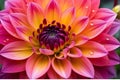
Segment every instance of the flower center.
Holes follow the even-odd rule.
[[[43,24],[40,25],[41,32],[38,34],[38,38],[40,45],[40,46],[44,47],[48,49],[54,50],[58,49],[67,43],[69,39],[69,35],[68,31],[65,31],[65,25],[62,24],[62,25],[59,23],[57,23],[54,21],[50,24],[47,25],[46,21],[43,20]]]

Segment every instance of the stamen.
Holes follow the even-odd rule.
[[[68,26],[68,31],[72,30],[71,29],[71,26]]]
[[[43,21],[44,26],[45,25],[47,24],[47,20],[45,18]]]
[[[42,29],[43,27],[42,23],[41,25],[40,23],[39,28]]]
[[[52,23],[53,24],[57,21],[53,20]]]
[[[57,23],[57,27],[61,28],[61,24],[57,22],[56,25]]]
[[[62,26],[63,31],[66,27],[63,23]]]

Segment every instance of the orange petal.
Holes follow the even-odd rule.
[[[44,75],[48,70],[50,66],[50,60],[48,56],[40,55],[35,55],[31,56],[27,61],[26,66],[26,72],[28,76],[28,77],[33,79],[38,78]]]
[[[51,21],[55,20],[59,21],[60,15],[60,10],[57,2],[55,1],[57,0],[51,0],[51,1],[48,5],[46,9],[46,17],[49,22],[53,22]]]
[[[71,66],[68,60],[65,59],[61,60],[57,59],[53,59],[52,62],[52,66],[56,73],[58,73],[61,77],[66,78],[68,78],[70,76],[71,72]]]
[[[82,53],[80,49],[76,47],[72,47],[74,48],[71,48],[69,53],[68,54],[69,57],[81,57],[82,55]]]
[[[86,77],[91,78],[95,77],[94,76],[94,69],[92,64],[88,59],[84,57],[79,57],[81,58],[70,58],[70,63],[71,61],[73,71],[74,71],[79,74]]]
[[[41,6],[36,3],[32,2],[28,5],[27,14],[28,19],[32,26],[34,26],[36,29],[40,27],[39,26],[43,20],[44,18],[44,14],[42,8],[40,7]]]
[[[39,50],[41,54],[48,55],[53,55],[54,53],[55,52],[49,49],[44,49],[40,48]]]
[[[104,29],[108,26],[106,26],[106,22],[102,20],[95,19],[95,20],[90,21],[89,25],[85,28],[83,32],[82,32],[79,34],[87,37],[91,39],[97,36],[104,30],[106,30]]]
[[[97,58],[105,56],[109,53],[108,52],[103,45],[100,44],[96,42],[90,41],[88,41],[88,42],[80,46],[79,47],[82,52],[84,56],[91,58]]]
[[[68,9],[62,14],[61,21],[61,23],[65,25],[66,25],[67,28],[69,24],[70,25],[73,21],[75,17],[75,8],[73,7]]]
[[[76,15],[77,17],[84,16],[88,16],[90,14],[91,10],[91,0],[74,0],[74,4],[76,9]]]
[[[55,1],[59,1],[58,2],[60,6],[61,11],[63,12],[68,9],[68,8],[73,7],[74,3],[74,0],[57,0]]]
[[[71,32],[76,33],[74,34],[78,34],[82,31],[87,27],[89,21],[88,17],[80,17],[76,19],[73,23],[71,27],[72,27]]]
[[[23,41],[15,41],[17,42],[13,42],[8,44],[4,47],[1,49],[0,54],[0,55],[9,59],[16,60],[22,60],[27,58],[31,56],[32,54],[32,50],[31,46],[27,43]]]

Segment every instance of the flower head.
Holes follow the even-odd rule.
[[[100,0],[7,0],[5,6],[5,11],[1,11],[0,16],[2,15],[1,20],[1,26],[0,43],[5,46],[0,50],[0,55],[5,58],[2,62],[2,71],[5,73],[15,73],[19,72],[26,71],[28,78],[41,78],[42,76],[47,74],[48,78],[78,78],[82,77],[89,78],[99,78],[97,77],[104,78],[94,74],[96,73],[100,75],[102,73],[95,67],[111,66],[115,66],[113,65],[119,64],[119,56],[113,51],[120,46],[120,43],[112,36],[117,32],[111,29],[117,28],[119,24],[114,22],[116,15],[113,11],[105,8],[99,8]],[[109,69],[104,68],[107,70]]]

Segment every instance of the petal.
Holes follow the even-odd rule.
[[[65,25],[66,25],[67,28],[69,24],[70,25],[73,21],[75,17],[75,8],[73,7],[68,9],[62,14],[61,21],[61,23]]]
[[[120,64],[120,58],[118,54],[113,51],[112,52],[108,52],[110,53],[106,56],[99,58],[91,58],[90,61],[96,66],[111,66],[115,65]]]
[[[119,47],[120,46],[120,42],[115,38],[107,34],[103,34],[99,35],[99,36],[95,38],[95,42],[96,41],[102,44],[102,46],[103,44],[105,48],[109,51],[111,51]]]
[[[31,22],[32,27],[33,25],[35,29],[39,28],[40,23],[42,22],[44,18],[44,14],[42,8],[40,7],[41,6],[36,3],[32,2],[30,3],[29,3],[27,11],[27,17],[30,24]]]
[[[116,77],[116,72],[114,66],[106,66],[102,67],[95,67],[95,78],[98,79],[111,79]]]
[[[80,17],[78,18],[73,22],[71,32],[76,33],[74,34],[78,34],[84,30],[88,24],[89,20],[88,17]]]
[[[68,8],[73,7],[74,3],[74,0],[57,0],[55,1],[59,1],[58,2],[60,6],[61,11],[63,12],[68,9]]]
[[[16,31],[18,35],[21,39],[29,42],[29,36],[31,36],[33,32],[32,29],[24,26],[17,26],[16,29]]]
[[[50,66],[50,60],[48,56],[40,55],[35,55],[31,56],[27,61],[26,66],[26,72],[29,78],[35,79],[40,77],[44,75],[48,70]]]
[[[106,27],[106,22],[102,20],[91,20],[89,24],[86,28],[87,29],[83,29],[85,30],[79,34],[82,35],[83,35],[91,39],[99,35],[107,26]]]
[[[110,25],[111,27],[108,33],[108,34],[113,35],[115,35],[120,29],[120,21],[118,20],[116,20]]]
[[[68,78],[70,76],[71,72],[71,66],[68,60],[65,59],[61,60],[57,59],[53,59],[52,62],[52,66],[56,73],[60,75],[60,76],[64,78]]]
[[[15,41],[17,42],[13,42],[8,44],[1,49],[0,54],[0,55],[9,59],[16,60],[22,60],[27,58],[31,56],[32,54],[32,49],[29,44],[23,41]]]
[[[83,54],[85,56],[89,58],[97,58],[105,56],[109,53],[107,51],[104,47],[104,46],[96,42],[92,41],[88,41],[88,42],[80,46],[79,47]]]
[[[15,41],[19,40],[15,38],[8,33],[3,27],[3,26],[0,25],[0,44],[5,45],[11,42]]]
[[[109,25],[114,21],[116,17],[116,12],[115,14],[112,10],[105,8],[100,8],[97,12],[95,16],[94,17],[95,19],[99,19],[103,20],[107,22],[107,25]]]
[[[82,53],[80,49],[76,47],[72,47],[74,48],[71,48],[69,53],[68,54],[69,57],[81,57],[82,55]]]
[[[55,20],[59,21],[60,15],[60,10],[57,2],[55,1],[57,0],[51,0],[46,9],[46,17],[49,22],[53,22],[51,21]]]
[[[7,32],[11,35],[17,38],[19,38],[17,33],[16,32],[15,28],[14,28],[9,19],[8,16],[3,17],[1,20],[0,20],[2,25]]]
[[[2,72],[7,73],[13,73],[25,71],[25,65],[26,61],[25,60],[19,61],[8,60],[4,61],[4,63],[2,65]]]
[[[70,63],[71,61],[73,71],[74,71],[80,75],[90,78],[93,78],[94,76],[94,69],[92,64],[88,59],[84,57],[79,57],[81,58],[70,58]]]
[[[90,14],[91,10],[91,0],[74,0],[74,5],[76,8],[76,15],[77,17],[84,16],[88,16]]]
[[[79,35],[76,35],[74,39],[76,47],[77,46],[81,45],[85,43],[90,39],[88,37]]]
[[[10,20],[13,26],[15,27],[20,26],[24,26],[29,28],[33,28],[29,25],[26,15],[25,15],[21,13],[11,13],[10,16]]]
[[[91,0],[91,9],[90,18],[93,18],[98,10],[99,10],[100,0]]]
[[[48,49],[43,49],[41,48],[39,49],[40,53],[41,53],[45,55],[53,55],[54,53],[52,50]]]
[[[52,79],[62,79],[62,77],[57,74],[53,69],[52,66],[48,71],[47,73],[49,78]]]

